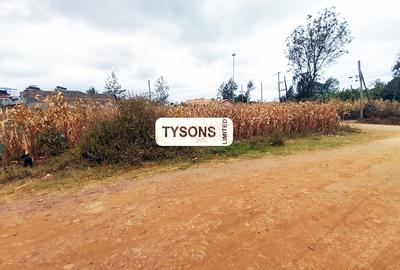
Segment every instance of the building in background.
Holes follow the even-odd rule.
[[[19,103],[20,101],[19,97],[12,96],[11,93],[17,91],[16,89],[8,88],[4,87],[0,87],[0,107],[12,107]]]
[[[75,90],[69,90],[65,87],[57,86],[54,90],[50,91],[41,90],[39,86],[33,85],[29,85],[25,90],[20,93],[20,95],[22,102],[29,105],[41,103],[41,100],[53,94],[58,92],[62,92],[66,98],[68,103],[71,103],[80,99],[84,101],[95,101],[101,103],[115,102],[116,98],[115,95],[109,94],[97,94],[99,93],[89,94]]]

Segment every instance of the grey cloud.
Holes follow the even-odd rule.
[[[178,30],[178,37],[168,33],[162,33],[166,38],[173,39],[184,44],[188,44],[198,63],[209,64],[221,60],[220,49],[214,49],[212,44],[220,40],[227,40],[232,42],[249,37],[257,30],[257,25],[268,27],[273,23],[278,23],[290,17],[290,11],[297,9],[306,9],[306,5],[314,1],[311,0],[291,2],[289,6],[286,1],[281,2],[275,1],[255,0],[236,3],[235,1],[227,1],[221,5],[225,1],[186,0],[173,0],[169,1],[151,0],[124,0],[110,1],[88,0],[84,1],[76,0],[49,0],[49,8],[55,13],[65,17],[83,21],[94,26],[99,29],[114,31],[123,31],[129,34],[165,23],[175,26]],[[169,31],[166,29],[160,30],[158,26],[159,31]]]
[[[37,0],[33,1],[25,0],[21,0],[19,1],[5,1],[2,3],[0,3],[0,9],[2,9],[0,12],[0,22],[11,22],[16,23],[21,21],[26,22],[34,23],[42,21],[48,21],[52,14],[48,12],[48,8],[46,0]]]
[[[129,67],[133,59],[134,59],[132,51],[128,48],[122,46],[117,48],[109,48],[97,49],[89,53],[93,56],[89,63],[85,63],[89,66],[92,66],[100,70],[110,70],[123,69]]]
[[[146,67],[141,67],[135,70],[137,71],[134,72],[134,76],[139,79],[145,80],[149,80],[147,79],[155,77],[156,71],[155,69],[149,66],[144,66]]]
[[[220,10],[213,10],[206,9],[206,4],[211,3],[211,9],[213,8],[212,3],[219,3],[214,1],[194,0],[190,1],[184,0],[158,1],[160,0],[126,0],[110,1],[88,0],[84,1],[76,0],[49,0],[49,7],[61,15],[74,18],[88,22],[101,28],[111,28],[114,30],[123,30],[134,31],[153,21],[164,21],[176,25],[181,31],[183,40],[190,42],[207,41],[214,41],[220,38],[234,38],[240,35],[246,35],[251,33],[255,24],[262,22],[266,24],[283,20],[290,16],[289,10],[302,9],[312,0],[291,2],[289,6],[287,2],[257,0],[249,1],[239,4],[238,9],[230,9],[229,7],[237,5],[234,1],[226,1],[226,6],[216,7]],[[216,16],[209,16],[209,12],[215,12]]]

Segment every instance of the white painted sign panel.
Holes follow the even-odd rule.
[[[161,146],[229,146],[233,141],[233,123],[231,119],[227,118],[158,118],[155,124],[155,131],[156,143]]]

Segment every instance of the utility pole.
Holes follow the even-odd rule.
[[[151,91],[150,80],[148,80],[148,83],[149,97],[150,102],[152,98],[151,95]]]
[[[233,83],[235,81],[234,77],[235,67],[235,59],[236,53],[234,53],[232,54],[233,60],[233,74],[232,72]]]
[[[286,76],[284,76],[284,80],[285,90],[285,101],[287,101],[287,91],[288,91],[287,87]]]
[[[261,102],[263,102],[263,85],[261,81]]]
[[[361,71],[362,80],[364,87],[365,92],[367,99],[368,103],[370,102],[370,98],[367,86],[366,85],[362,72]]]
[[[241,100],[243,104],[243,84],[241,84]]]
[[[361,105],[360,112],[360,117],[362,120],[363,116],[363,108],[364,110],[363,101],[363,79],[361,69],[361,63],[359,59],[358,61],[358,67],[360,87],[360,101]]]
[[[281,84],[280,79],[280,73],[282,72],[278,72],[277,74],[278,80],[278,89],[279,103],[281,101],[280,88],[280,82]]]

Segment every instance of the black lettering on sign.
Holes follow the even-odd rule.
[[[200,125],[199,130],[199,137],[203,137],[201,136],[206,137],[207,137],[207,127],[201,127]]]
[[[223,144],[227,144],[227,121],[228,120],[224,119],[222,121],[222,136]]]
[[[187,132],[186,127],[182,126],[181,128],[180,126],[180,135],[179,133],[180,137],[186,137],[187,136]]]
[[[173,137],[176,137],[176,131],[177,131],[179,127],[174,127],[176,128],[172,127],[171,128],[173,132]]]
[[[193,126],[192,126],[188,129],[188,133],[190,137],[196,137],[198,132],[197,133],[197,128]]]
[[[169,127],[167,126],[162,126],[163,130],[164,128],[165,133],[165,137],[168,137],[167,132],[167,131]]]
[[[174,137],[188,137],[186,136],[195,137],[215,137],[216,135],[216,127],[214,126],[192,126],[188,127],[184,126],[161,126],[164,130],[164,136],[167,137],[172,135]],[[225,138],[224,136],[222,137],[226,139],[226,130],[227,124],[223,124],[223,132],[225,132]],[[172,133],[168,133],[169,129],[173,132]]]
[[[208,136],[211,137],[215,137],[216,136],[215,127],[211,126],[209,127],[208,128]]]

